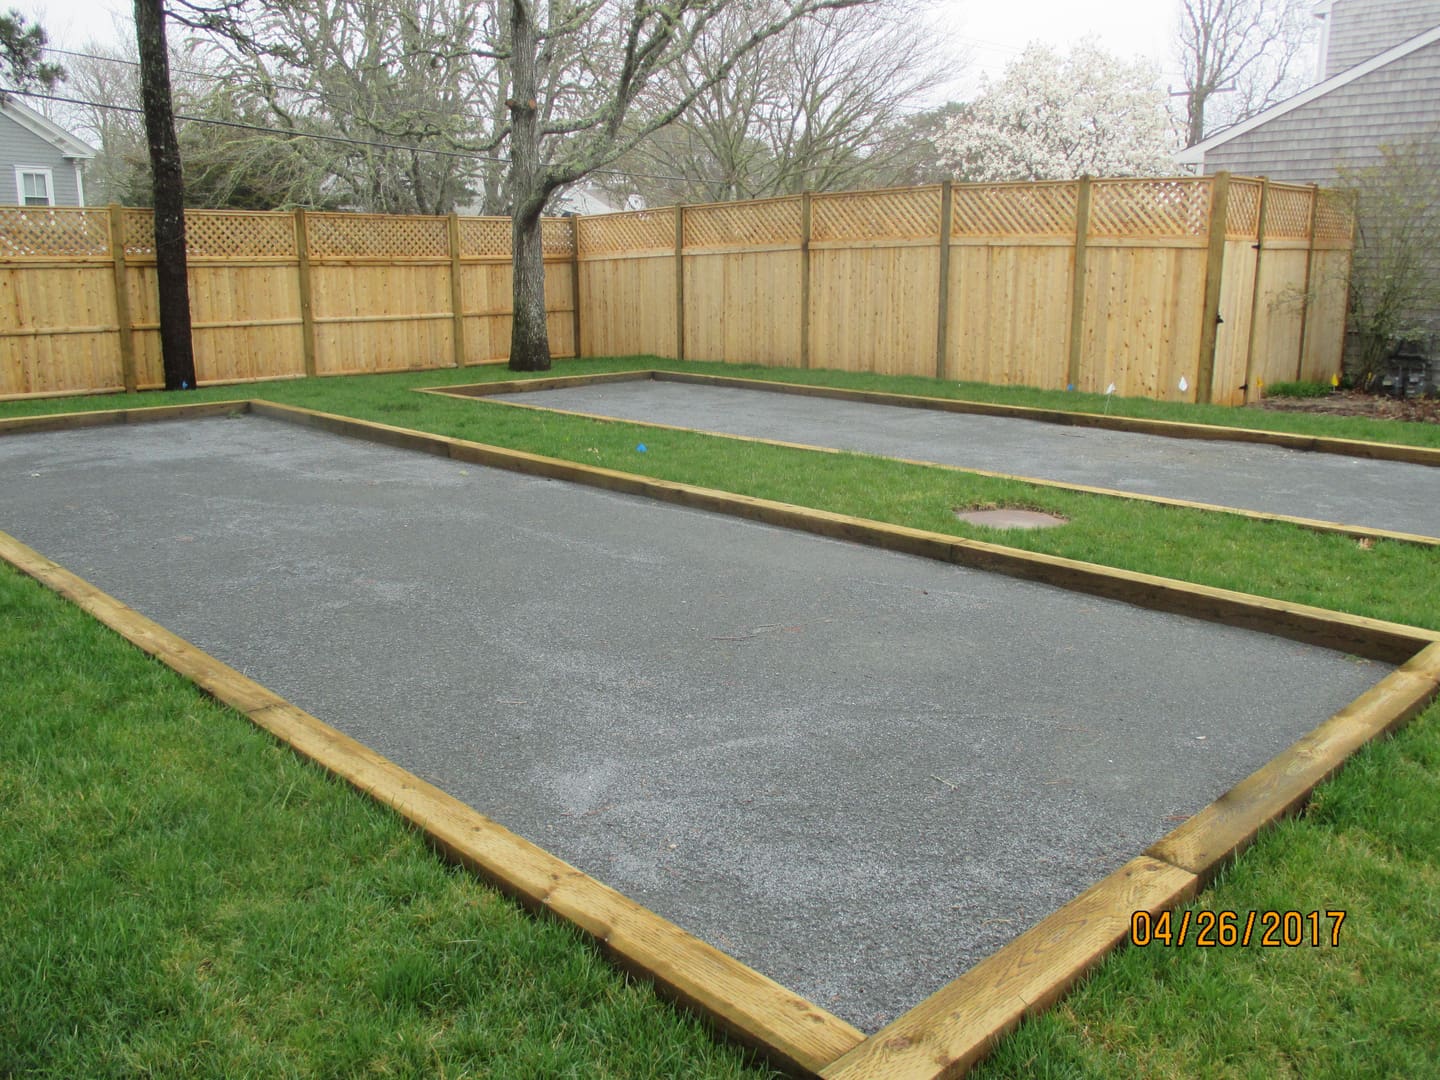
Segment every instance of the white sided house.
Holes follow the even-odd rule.
[[[44,207],[85,205],[83,164],[95,157],[96,150],[9,94],[0,93],[0,205]]]

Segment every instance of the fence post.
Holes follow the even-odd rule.
[[[936,379],[946,378],[946,363],[948,348],[948,304],[951,236],[953,208],[953,180],[947,179],[941,182],[941,204],[939,238],[939,269],[936,346]]]
[[[464,324],[460,226],[458,214],[453,212],[448,215],[448,239],[450,251],[450,289],[453,321],[452,342],[454,366],[458,368],[464,366],[467,357]]]
[[[123,225],[123,210],[120,205],[111,203],[109,207],[109,239],[112,259],[114,292],[118,329],[118,339],[123,383],[126,393],[137,392],[138,384],[134,350],[133,327],[128,290],[128,274],[125,257],[125,243]]]
[[[1196,399],[1198,403],[1209,403],[1212,399],[1212,385],[1220,319],[1219,311],[1227,226],[1230,172],[1222,171],[1215,174],[1211,181],[1211,194],[1201,340],[1196,373]]]
[[[577,359],[582,355],[581,340],[581,314],[579,257],[580,253],[579,222],[580,215],[576,214],[571,216],[572,246],[571,273],[572,299],[572,330],[574,355]]]
[[[1252,301],[1244,378],[1245,400],[1247,404],[1259,396],[1255,392],[1255,347],[1257,335],[1261,293],[1261,275],[1266,236],[1266,221],[1270,191],[1270,180],[1262,176],[1261,181],[1257,228],[1256,252],[1252,285]]]
[[[807,370],[811,366],[810,347],[810,314],[811,280],[810,251],[812,224],[812,194],[808,190],[801,193],[800,285],[800,367]]]
[[[316,336],[313,307],[313,301],[306,211],[299,207],[295,211],[296,246],[298,263],[298,278],[302,331],[302,345],[305,375],[309,377],[317,375]]]
[[[676,329],[676,359],[681,360],[685,359],[684,275],[683,258],[684,236],[684,204],[676,204],[675,211],[674,261],[676,309],[675,313]]]
[[[1087,250],[1092,198],[1092,177],[1083,174],[1078,181],[1074,254],[1072,276],[1072,286],[1067,371],[1067,387],[1079,388],[1083,353],[1083,338],[1087,268]]]
[[[1306,261],[1301,300],[1301,329],[1297,353],[1294,378],[1297,382],[1303,378],[1303,366],[1306,347],[1309,335],[1309,322],[1313,308],[1311,293],[1320,192],[1320,186],[1316,184],[1311,186],[1311,202],[1307,234],[1307,244]]]

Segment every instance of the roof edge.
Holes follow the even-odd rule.
[[[1284,101],[1177,153],[1174,160],[1182,164],[1202,164],[1206,152],[1332,92],[1421,48],[1440,40],[1440,23],[1433,27],[1337,75],[1314,85]]]
[[[18,124],[57,147],[65,157],[91,161],[96,155],[96,149],[57,125],[42,114],[17,99],[13,94],[0,92],[0,111]]]

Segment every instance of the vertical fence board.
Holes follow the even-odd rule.
[[[1309,285],[1312,300],[1306,307],[1304,347],[1298,376],[1303,380],[1325,382],[1340,373],[1344,349],[1345,319],[1352,252],[1346,248],[1315,250],[1310,259],[1312,268]]]

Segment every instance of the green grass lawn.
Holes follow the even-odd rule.
[[[569,929],[529,915],[435,858],[398,820],[309,766],[37,585],[0,571],[0,801],[8,827],[0,844],[9,918],[0,921],[0,1076],[763,1076],[699,1026],[612,970]],[[1399,736],[1359,755],[1304,816],[1269,833],[1196,904],[1214,909],[1349,909],[1338,949],[1124,949],[1050,1014],[1014,1034],[982,1069],[983,1076],[1424,1076],[1440,1050],[1440,709],[1434,708]],[[1381,541],[1371,547],[1289,526],[1072,493],[854,455],[822,454],[409,393],[410,388],[514,377],[502,367],[282,382],[192,392],[0,403],[0,416],[251,396],[954,534],[996,540],[996,534],[955,521],[951,508],[976,503],[1023,504],[1071,517],[1064,530],[1003,536],[1016,546],[1440,629],[1440,551]],[[557,363],[553,374],[650,366],[1099,411],[1099,397],[826,372],[800,372],[634,359]],[[1440,446],[1437,427],[1121,400],[1111,413]]]

